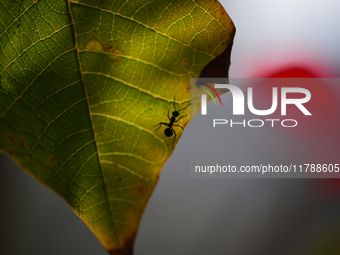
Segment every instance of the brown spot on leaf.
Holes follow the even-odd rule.
[[[25,148],[25,144],[24,141],[21,141],[20,146],[21,148]]]
[[[11,133],[7,135],[6,138],[9,142],[14,143],[15,142],[14,135],[15,134]]]
[[[144,195],[146,191],[146,187],[144,186],[139,186],[137,189],[137,191],[140,196],[144,196]]]
[[[189,86],[186,86],[186,92],[189,93],[190,93],[191,88],[189,83]]]
[[[55,163],[55,159],[52,155],[49,159],[49,161],[52,165],[53,164]]]
[[[104,45],[100,42],[96,40],[92,40],[88,42],[87,43],[85,46],[85,50],[97,52],[106,53],[108,56],[108,60],[115,61],[117,60],[117,56],[121,54],[121,52],[116,45],[115,45],[111,42],[110,42],[105,45]]]
[[[135,236],[135,233],[132,237],[127,239],[123,247],[119,248],[115,248],[107,251],[111,255],[133,255],[133,248]]]
[[[104,47],[104,51],[110,53],[117,53],[116,50],[115,46],[111,44],[108,45]]]

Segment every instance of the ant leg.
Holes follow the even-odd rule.
[[[175,121],[173,122],[177,122],[184,117],[188,115],[183,115],[185,116],[182,116],[178,119]]]
[[[182,126],[178,125],[172,125],[175,126],[179,127],[183,129],[184,129]]]
[[[167,123],[162,122],[154,126],[154,127],[158,126],[159,127],[155,129],[157,130],[162,126],[160,125],[164,125],[168,126],[168,123]]]
[[[158,130],[161,126],[161,123],[160,123],[156,125],[154,125],[154,127],[158,126],[159,127],[154,130]]]
[[[174,149],[174,143],[176,139],[176,133],[174,129],[172,127],[172,131],[173,131],[175,136],[172,144],[172,148]]]

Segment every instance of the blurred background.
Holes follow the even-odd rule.
[[[189,179],[189,133],[186,129],[173,155],[164,167],[158,184],[144,213],[135,245],[135,255],[212,254],[250,255],[340,255],[340,179]],[[234,42],[230,72],[230,77],[239,78],[264,77],[340,77],[340,14],[340,0],[237,0],[221,0],[222,4],[234,22],[237,30]],[[0,155],[0,254],[33,254],[66,255],[70,254],[93,255],[106,254],[105,250],[86,226],[58,196],[35,181],[5,155]],[[326,93],[321,85],[318,92]],[[230,144],[237,141],[231,137]]]

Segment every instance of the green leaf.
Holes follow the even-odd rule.
[[[190,78],[215,74],[227,75],[229,56],[235,30],[232,22],[220,4],[214,0],[116,0],[82,0],[78,1],[44,0],[0,0],[0,151],[13,157],[25,171],[63,198],[95,234],[111,254],[131,254],[133,242],[143,210],[157,182],[162,167],[173,152],[173,137],[164,136],[164,126],[157,131],[154,126],[161,122],[169,122],[166,111],[183,108],[190,103]],[[186,116],[177,123],[185,128],[190,118]],[[175,127],[177,135],[175,145],[181,135],[183,129]],[[188,114],[190,106],[180,114]]]

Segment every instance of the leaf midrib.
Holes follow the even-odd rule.
[[[74,32],[74,37],[75,47],[77,54],[77,58],[78,62],[79,70],[84,88],[85,96],[86,97],[89,114],[90,119],[92,128],[97,155],[100,168],[104,182],[106,197],[111,217],[110,218],[112,222],[113,230],[116,241],[117,247],[120,247],[120,243],[115,222],[113,215],[113,211],[108,190],[107,181],[105,175],[100,157],[100,153],[98,145],[98,143],[94,126],[89,99],[86,87],[83,73],[82,64],[80,59],[80,55],[78,41],[75,22],[72,11],[71,6],[71,1],[67,0],[68,8],[69,13]]]

